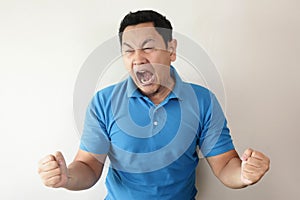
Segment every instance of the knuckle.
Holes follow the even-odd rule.
[[[58,162],[56,161],[52,161],[51,164],[53,167],[58,167]]]
[[[51,185],[47,180],[43,180],[44,185],[48,187],[51,187]]]
[[[39,160],[39,164],[41,165],[53,160],[53,156],[52,155],[48,155]]]
[[[60,175],[61,173],[61,169],[59,168],[57,168],[53,170],[53,174],[56,175]]]
[[[56,161],[52,161],[48,163],[47,162],[47,167],[48,167],[53,169],[58,167],[58,165]]]
[[[263,175],[264,174],[264,170],[260,170],[256,172],[255,175],[257,177],[259,177]]]
[[[270,165],[270,158],[266,157],[266,162],[267,160],[268,165]]]
[[[247,161],[249,163],[253,163],[254,162],[254,158],[253,157],[249,157]]]
[[[40,177],[42,180],[47,180],[47,176],[48,178],[47,173],[42,173],[41,172]]]
[[[248,174],[243,174],[243,176],[241,176],[245,179],[248,179],[249,181],[250,178]]]
[[[51,154],[49,156],[48,154],[48,159],[52,161],[55,160],[55,156]]]
[[[37,169],[37,173],[40,174],[41,174],[42,170],[40,167]]]
[[[245,163],[244,165],[244,169],[249,169],[250,167],[249,163]]]
[[[270,167],[268,163],[265,167],[265,171],[267,171],[271,168]]]
[[[49,181],[49,185],[50,183],[51,187],[55,187],[53,186],[56,185],[58,183],[59,179],[59,177],[58,176],[54,177]]]

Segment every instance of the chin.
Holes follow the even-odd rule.
[[[153,95],[157,93],[159,89],[159,85],[150,85],[148,86],[140,86],[139,88],[140,90],[143,94],[148,96],[149,95]]]

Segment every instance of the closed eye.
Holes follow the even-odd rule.
[[[123,50],[123,54],[130,54],[134,53],[134,49],[125,49],[127,50]]]
[[[122,52],[125,54],[133,53],[134,52],[134,48],[130,45],[125,42],[123,42],[122,48]]]
[[[150,53],[156,48],[152,47],[146,47],[142,49],[144,50],[143,51],[146,53]]]

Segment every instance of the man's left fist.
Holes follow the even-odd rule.
[[[241,158],[242,162],[241,171],[241,181],[246,185],[250,185],[255,183],[260,180],[269,169],[270,165],[270,159],[262,153],[248,148],[244,153]]]

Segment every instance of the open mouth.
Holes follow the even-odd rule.
[[[153,84],[155,81],[155,76],[152,70],[153,70],[151,66],[150,68],[149,66],[147,67],[138,67],[139,69],[134,70],[135,72],[136,77],[139,82],[142,86],[145,86]]]

